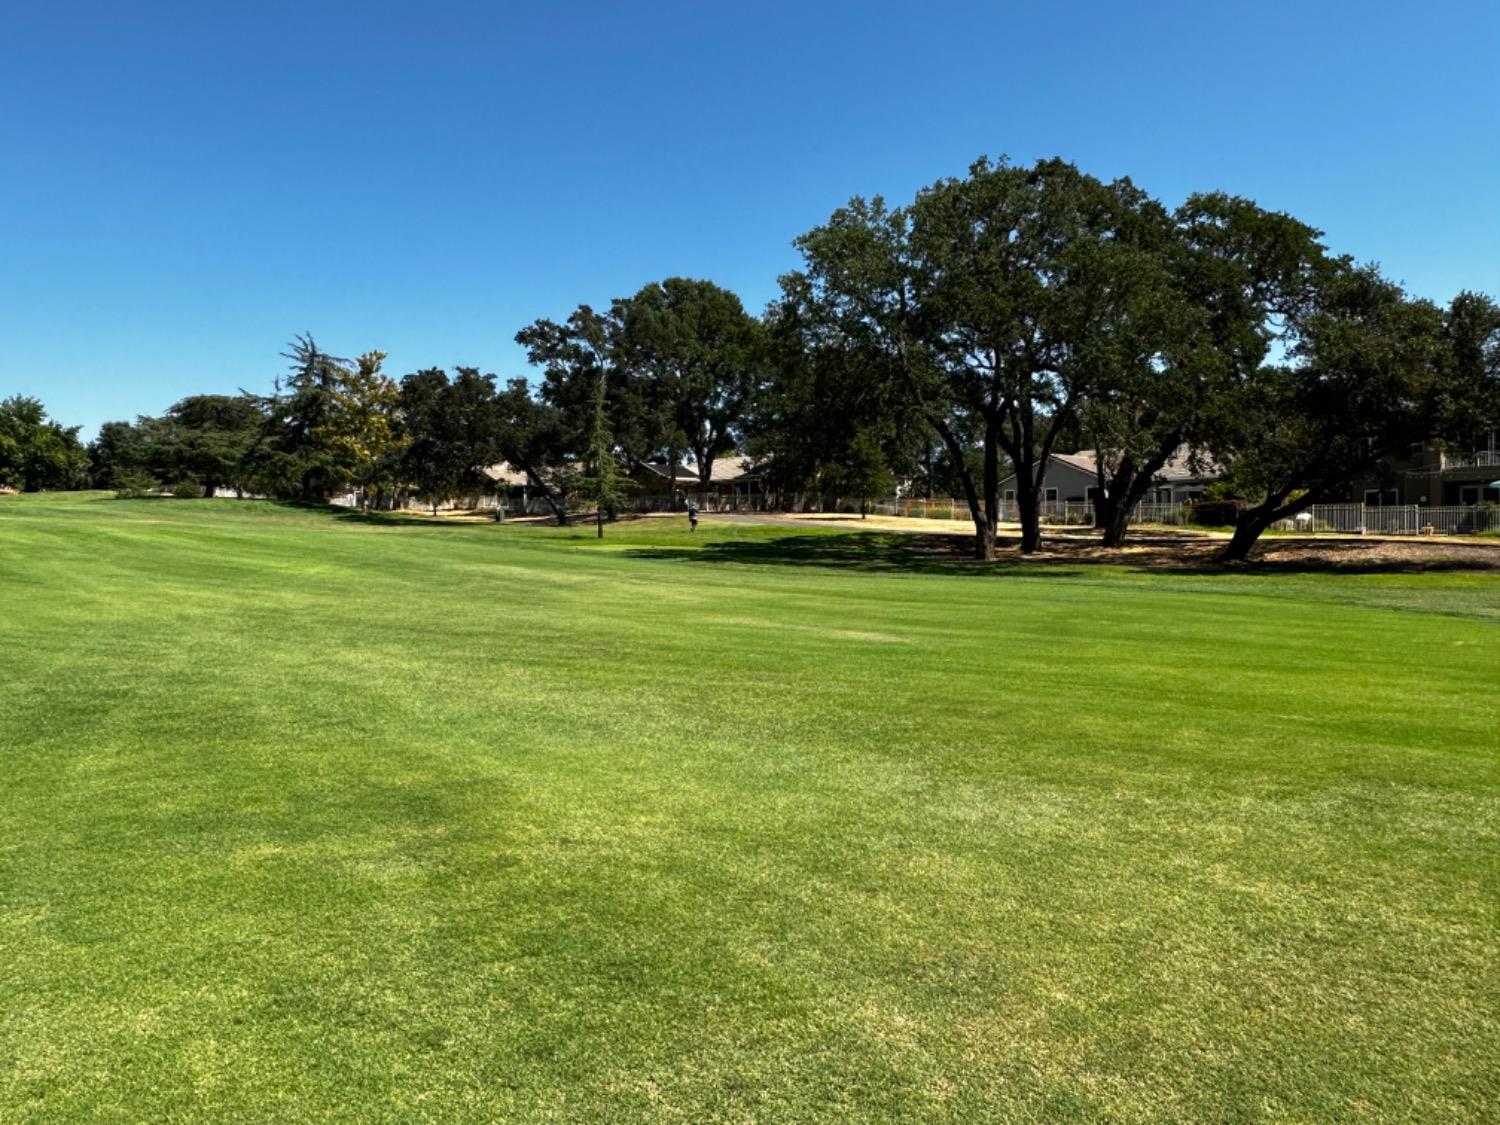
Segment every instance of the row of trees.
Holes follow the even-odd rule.
[[[482,467],[508,460],[564,520],[569,497],[587,497],[603,512],[619,501],[619,466],[688,458],[705,486],[724,453],[749,449],[773,490],[880,494],[900,479],[916,490],[964,495],[975,529],[975,554],[994,557],[1001,479],[1013,472],[1024,552],[1039,547],[1045,469],[1051,452],[1091,447],[1097,463],[1096,511],[1105,544],[1124,542],[1132,512],[1166,462],[1183,446],[1226,467],[1245,508],[1225,556],[1241,559],[1269,525],[1341,492],[1419,440],[1465,442],[1500,418],[1500,306],[1482,294],[1463,292],[1445,307],[1411,297],[1376,268],[1330,252],[1316,229],[1222,192],[1194,195],[1172,210],[1124,179],[1106,183],[1059,159],[1022,167],[981,158],[964,177],[937,181],[903,207],[858,197],[797,240],[803,266],[781,279],[780,297],[757,318],[733,294],[709,281],[669,278],[599,310],[582,304],[563,320],[537,320],[516,335],[541,378],[502,383],[472,367],[386,376],[380,351],[343,361],[302,336],[286,354],[291,367],[269,396],[193,396],[159,417],[105,425],[90,451],[94,481],[105,487],[142,475],[311,500],[352,489],[376,504],[411,488],[433,503],[483,486]]]
[[[94,482],[101,487],[133,486],[146,479],[181,482],[208,495],[220,488],[313,501],[351,490],[377,506],[412,489],[433,505],[489,486],[482,470],[502,460],[521,472],[562,522],[567,520],[568,499],[584,496],[609,511],[622,499],[622,466],[688,456],[706,487],[716,459],[744,443],[752,400],[767,378],[764,323],[746,312],[737,296],[711,282],[672,278],[614,302],[604,313],[582,305],[563,321],[537,320],[516,335],[543,376],[535,390],[522,378],[503,383],[476,368],[424,369],[395,380],[383,371],[384,354],[374,350],[349,361],[324,352],[310,336],[298,337],[285,355],[291,366],[269,396],[191,396],[162,416],[105,424],[90,449]]]

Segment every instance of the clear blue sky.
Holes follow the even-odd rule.
[[[0,394],[34,393],[70,425],[159,412],[185,393],[269,388],[285,340],[307,329],[335,353],[386,349],[392,373],[468,362],[507,376],[526,371],[512,337],[523,324],[675,274],[714,278],[759,311],[796,258],[789,241],[855,193],[902,198],[986,152],[1025,161],[1057,153],[1106,178],[1125,173],[1169,203],[1196,189],[1229,189],[1324,228],[1333,247],[1378,262],[1417,293],[1444,300],[1462,287],[1500,292],[1500,2],[1364,2],[816,3],[335,3],[171,4],[6,0],[0,17]]]

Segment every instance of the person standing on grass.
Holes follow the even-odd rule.
[[[698,525],[698,510],[696,506],[690,502],[687,508],[687,513],[690,526],[690,531],[695,532]]]

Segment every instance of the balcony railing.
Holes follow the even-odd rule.
[[[1444,454],[1442,466],[1443,471],[1458,469],[1481,468],[1500,468],[1500,452],[1490,451],[1480,451],[1474,453],[1454,456]]]

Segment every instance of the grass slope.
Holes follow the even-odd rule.
[[[670,520],[579,532],[371,519],[245,502],[122,501],[86,496],[0,499],[0,1120],[272,1121],[713,1120],[1486,1120],[1500,1101],[1500,581],[1484,575],[1150,574],[1103,568],[927,567],[889,537],[745,526],[688,533]]]

